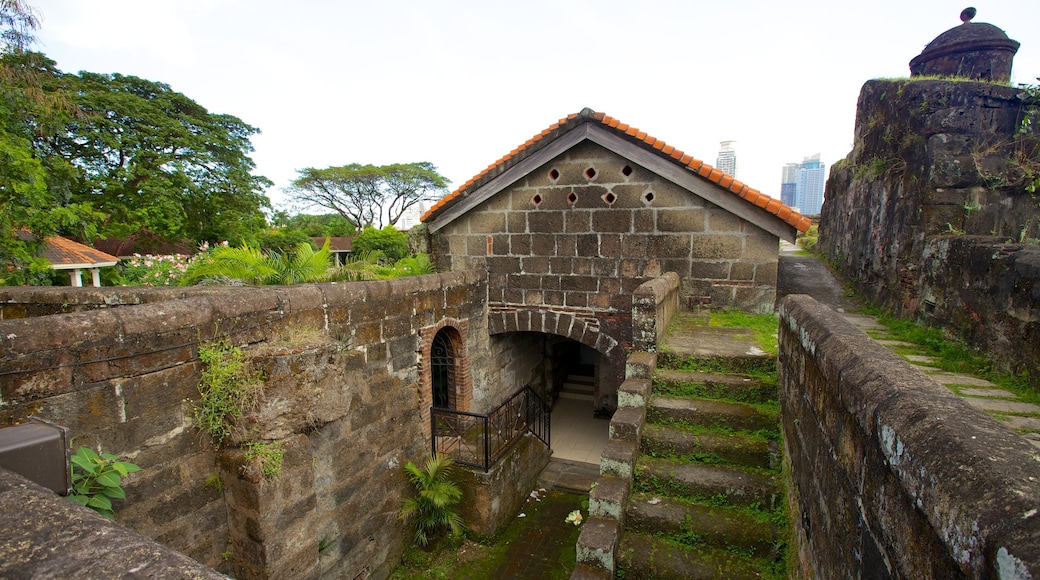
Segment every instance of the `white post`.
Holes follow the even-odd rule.
[[[94,287],[100,287],[102,286],[100,278],[100,268],[92,268],[91,270],[92,278],[92,282]]]
[[[77,268],[78,269],[73,269],[70,273],[71,286],[76,287],[82,287],[81,274],[81,270]]]

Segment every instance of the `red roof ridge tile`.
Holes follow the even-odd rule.
[[[691,171],[770,213],[782,221],[803,232],[808,230],[812,221],[778,200],[766,195],[718,169],[670,145],[665,142],[602,112],[597,112],[587,108],[578,113],[572,113],[554,123],[493,163],[437,202],[422,216],[421,221],[425,222],[433,217],[437,212],[457,199],[466,195],[469,188],[532,146],[579,117],[596,121],[621,134],[631,137],[683,165]]]

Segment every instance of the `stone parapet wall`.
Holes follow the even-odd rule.
[[[664,337],[669,324],[679,308],[678,293],[680,282],[678,275],[672,271],[643,284],[633,294],[632,316],[633,322],[632,351],[656,352],[657,345]]]
[[[1038,578],[1040,574],[1040,463],[1035,448],[1018,435],[952,393],[868,337],[835,312],[805,296],[787,296],[780,304],[780,348],[781,416],[792,514],[802,575],[823,578]]]
[[[13,424],[34,415],[70,428],[74,442],[125,457],[144,468],[125,485],[128,500],[117,503],[117,521],[207,565],[240,577],[383,577],[412,538],[404,523],[385,519],[411,490],[401,466],[424,458],[431,448],[418,367],[424,330],[449,320],[468,329],[462,337],[476,384],[482,384],[492,364],[486,322],[486,276],[481,270],[376,282],[186,290],[179,298],[75,313],[0,321],[0,425]],[[203,368],[198,358],[198,346],[219,338],[243,348],[247,359],[266,376],[261,394],[239,421],[226,446],[218,449],[209,436],[193,428],[189,417]],[[263,479],[240,446],[247,442],[277,442],[284,452],[282,472],[276,479]],[[131,296],[120,288],[118,299],[99,302],[133,304]],[[155,294],[145,289],[141,301]]]
[[[0,534],[0,578],[122,578],[130,575],[159,579],[219,579],[225,576],[149,538],[118,525],[91,510],[62,498],[14,473],[0,468],[0,513],[4,514]]]

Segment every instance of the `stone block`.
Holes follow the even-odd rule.
[[[514,256],[527,256],[531,254],[532,248],[532,240],[530,234],[511,234],[509,237],[509,253]]]
[[[743,219],[731,213],[720,208],[715,208],[708,212],[708,226],[707,231],[714,233],[738,233],[743,231]]]
[[[605,446],[602,453],[600,462],[601,474],[606,475],[623,478],[631,478],[633,473],[633,469],[637,453],[637,445],[631,442],[610,440]]]
[[[690,277],[698,279],[713,280],[728,279],[730,276],[732,261],[721,261],[695,260],[689,263],[690,273]]]
[[[705,232],[706,212],[702,209],[690,208],[688,209],[662,209],[657,211],[656,230],[661,233],[686,232]]]
[[[615,570],[615,550],[618,544],[621,532],[620,520],[606,518],[590,518],[583,525],[576,547],[576,557],[578,565],[585,565],[597,569],[605,570],[612,578]]]
[[[555,234],[563,231],[563,213],[552,211],[533,211],[528,216],[528,227],[531,234]],[[535,254],[545,255],[549,252],[540,252],[536,250]]]
[[[744,260],[759,262],[777,261],[779,252],[779,241],[777,237],[758,230],[749,232],[745,239],[743,257]]]
[[[703,234],[694,236],[691,241],[688,237],[684,237],[687,247],[691,248],[690,255],[694,260],[730,260],[742,258],[742,237],[737,235],[709,235]],[[778,254],[778,245],[773,254]],[[676,243],[676,248],[681,247]]]
[[[610,440],[631,442],[638,445],[643,424],[644,424],[646,411],[645,407],[636,407],[632,406],[622,407],[618,408],[615,412],[610,422],[609,429],[609,436]]]
[[[623,523],[624,515],[624,508],[630,492],[630,481],[613,477],[601,476],[596,482],[595,487],[590,491],[589,506],[589,515],[593,518],[601,518],[614,519]]]
[[[574,210],[564,214],[565,219],[563,232],[569,234],[575,234],[588,233],[592,231],[591,211],[585,210]]]
[[[658,259],[665,258],[686,258],[690,255],[691,247],[690,249],[691,236],[680,234],[662,234],[648,237],[647,255]],[[700,237],[696,237],[695,240],[700,240]],[[696,245],[694,249],[696,255]]]
[[[618,404],[619,408],[645,408],[649,400],[652,388],[652,384],[649,378],[632,378],[630,375],[621,385],[618,392]],[[629,356],[628,364],[634,368],[642,366],[632,360],[637,355],[650,355],[650,353],[635,353]]]
[[[593,214],[592,219],[592,226],[594,231],[604,233],[628,233],[632,231],[632,210],[614,210],[608,211],[598,211]]]

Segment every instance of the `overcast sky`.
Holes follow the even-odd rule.
[[[782,166],[819,152],[827,168],[851,150],[856,102],[862,83],[873,78],[909,76],[908,62],[939,34],[957,25],[968,0],[781,1],[777,0],[593,0],[491,0],[323,1],[301,0],[28,0],[42,16],[39,47],[64,71],[116,72],[166,83],[215,113],[232,114],[263,131],[253,139],[257,172],[276,182],[268,194],[277,206],[284,198],[280,192],[304,167],[430,161],[457,187],[521,143],[566,115],[588,107],[621,120],[713,165],[722,140],[737,140],[738,179],[778,199]],[[1022,44],[1014,62],[1013,83],[1035,83],[1040,71],[1040,0],[1002,0],[977,4],[976,22],[994,23]]]

